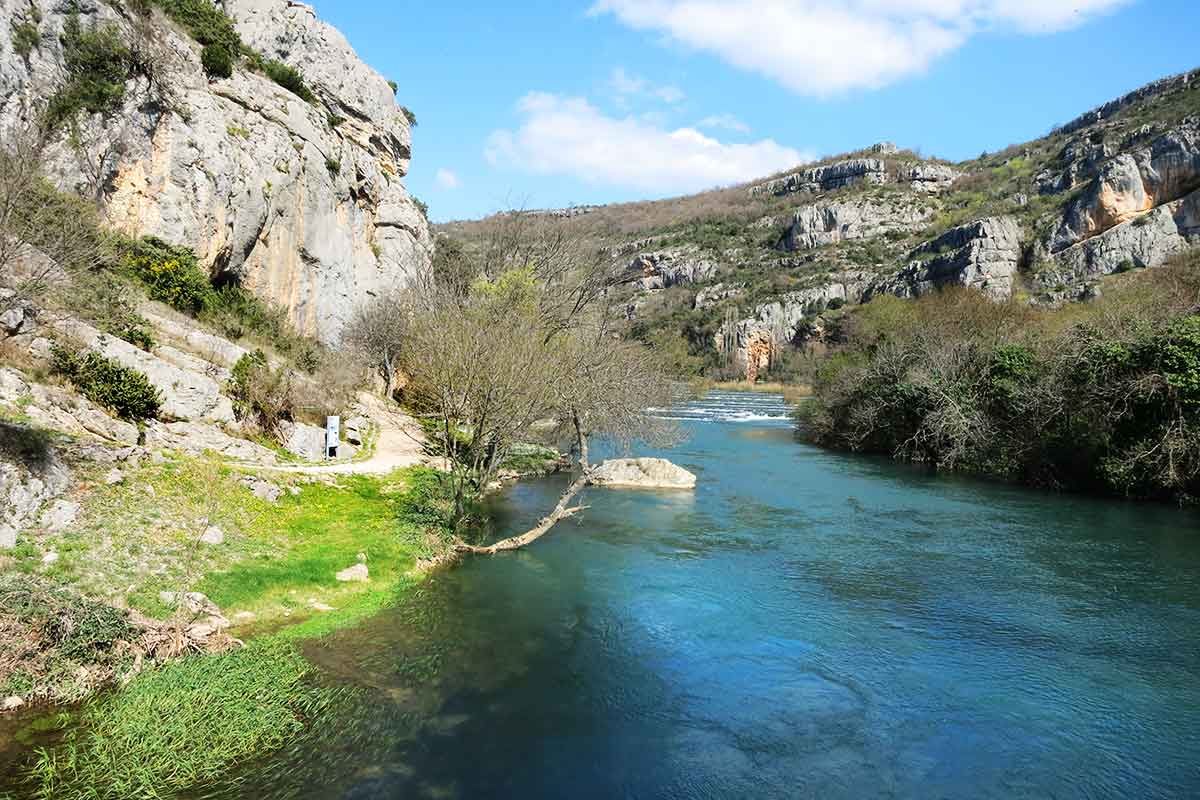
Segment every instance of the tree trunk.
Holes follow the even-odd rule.
[[[589,462],[588,441],[578,414],[573,412],[573,419],[576,429],[582,471],[580,475],[561,496],[554,510],[535,527],[521,535],[502,540],[489,546],[475,546],[460,542],[454,547],[457,552],[487,555],[493,555],[500,552],[518,550],[542,537],[559,522],[584,510],[587,506],[569,507],[571,500],[591,482],[591,467]]]
[[[492,555],[501,552],[520,549],[542,537],[559,522],[586,509],[586,506],[568,507],[569,502],[590,482],[590,473],[586,472],[579,476],[563,494],[553,512],[541,520],[537,526],[521,535],[502,540],[490,546],[475,546],[460,542],[454,548],[459,552]]]

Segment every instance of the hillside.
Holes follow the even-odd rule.
[[[885,294],[911,298],[951,284],[975,288],[992,297],[1053,305],[1097,296],[1107,275],[1157,265],[1200,241],[1200,70],[1156,82],[1081,116],[1040,139],[956,164],[884,144],[830,158],[752,183],[670,200],[545,212],[574,234],[592,239],[630,279],[623,301],[633,335],[666,350],[687,373],[731,376],[795,375],[805,352],[820,346],[843,309]],[[468,241],[488,228],[489,220],[439,225],[438,234]]]
[[[195,0],[55,3],[0,0],[0,127],[11,140],[41,120],[54,122],[44,157],[57,187],[96,200],[109,224],[132,236],[151,235],[195,251],[201,264],[222,284],[237,284],[285,310],[291,323],[302,332],[332,343],[361,300],[428,267],[432,245],[423,211],[402,185],[411,157],[411,113],[397,103],[394,85],[360,60],[342,34],[318,19],[312,7],[286,0]]]

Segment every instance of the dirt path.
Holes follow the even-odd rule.
[[[373,454],[363,461],[326,464],[266,467],[262,469],[278,472],[309,474],[356,474],[375,475],[388,474],[397,469],[423,465],[434,466],[434,461],[424,451],[425,435],[418,422],[409,415],[387,408],[379,399],[364,396],[359,399],[368,407],[372,421],[377,425],[376,439]]]

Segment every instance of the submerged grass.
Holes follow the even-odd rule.
[[[209,491],[234,493],[250,512],[238,557],[215,566],[196,586],[224,609],[255,609],[263,619],[295,616],[296,622],[253,639],[245,649],[217,656],[191,657],[142,674],[124,688],[97,700],[83,710],[78,724],[61,744],[41,751],[28,776],[38,797],[68,800],[158,799],[214,781],[236,763],[278,749],[333,703],[344,700],[349,690],[319,687],[310,679],[313,666],[301,656],[298,642],[327,635],[408,598],[421,582],[418,563],[444,552],[447,532],[443,524],[445,500],[441,476],[429,470],[411,469],[383,478],[347,477],[338,486],[316,483],[299,487],[299,495],[285,494],[277,504],[258,504],[233,476],[205,484]],[[359,561],[360,553],[370,566],[370,583],[339,585],[334,573]],[[315,599],[338,606],[334,612],[314,613],[309,607]]]
[[[293,645],[279,638],[267,638],[239,651],[213,657],[194,657],[171,664],[142,676],[127,688],[105,698],[85,710],[76,731],[58,748],[42,752],[31,776],[37,785],[38,797],[68,800],[116,800],[169,797],[177,791],[219,778],[231,765],[259,753],[276,750],[302,729],[306,720],[317,716],[345,690],[312,687],[304,679],[313,668]]]

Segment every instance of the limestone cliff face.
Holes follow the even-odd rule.
[[[218,3],[235,21],[239,35],[251,47],[300,70],[319,101],[311,104],[261,75],[239,67],[229,79],[209,81],[200,63],[200,46],[158,11],[146,23],[110,1],[76,0],[83,25],[112,24],[154,57],[155,78],[129,81],[123,109],[107,118],[80,119],[79,134],[54,146],[52,171],[59,184],[95,197],[114,225],[134,235],[152,235],[193,248],[215,276],[237,281],[260,296],[282,306],[299,329],[333,343],[360,302],[429,268],[433,244],[426,220],[402,184],[412,151],[409,124],[386,79],[362,62],[339,31],[320,21],[311,7],[289,0],[224,0]],[[13,48],[10,20],[29,9],[29,0],[0,0],[0,130],[19,124],[58,82],[63,60],[60,37],[71,3],[42,2],[38,46],[24,58]]]

